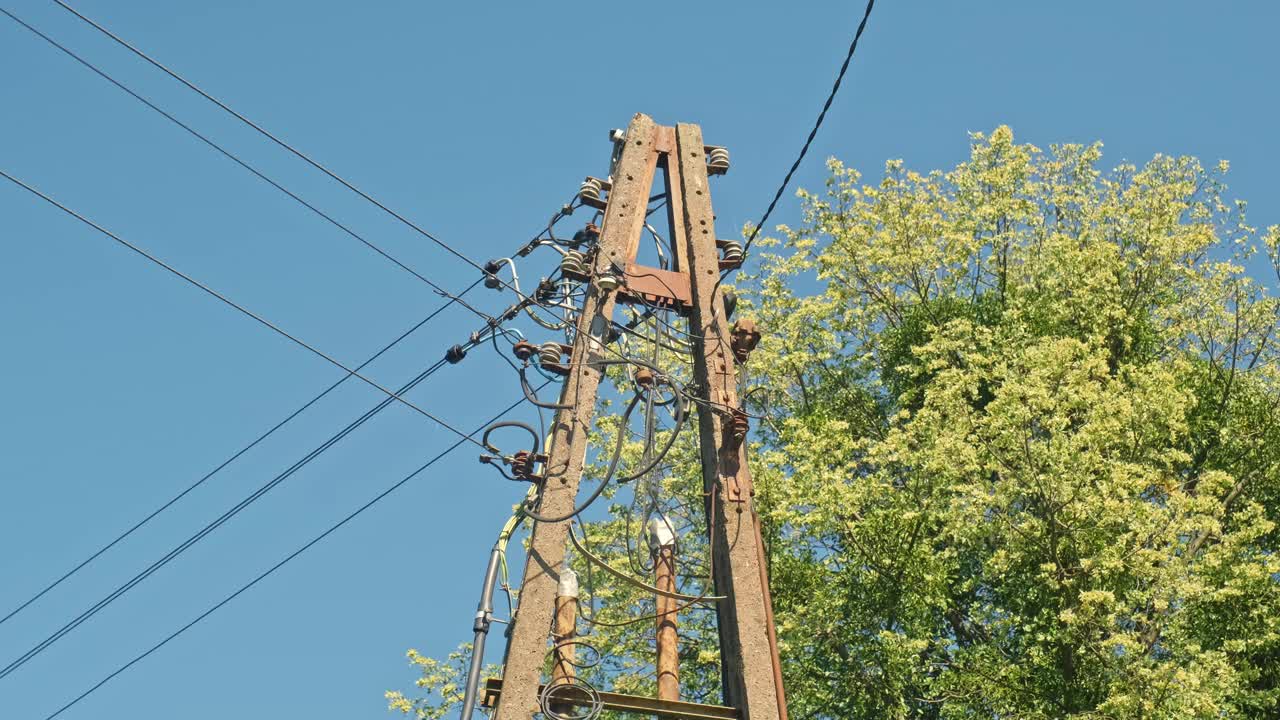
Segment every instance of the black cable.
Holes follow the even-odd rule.
[[[4,8],[0,8],[0,12],[134,98],[275,188],[345,233],[368,247],[378,254],[436,290],[440,294],[458,301],[458,297],[453,296],[441,287],[343,224],[264,174],[243,160],[148,100],[57,41],[27,23]],[[400,220],[437,243],[442,243],[428,233],[374,200],[367,198]],[[135,52],[140,52],[64,4],[67,9]],[[492,321],[485,313],[466,303],[459,301],[468,310],[485,320]],[[484,267],[446,246],[448,250],[483,272]],[[502,286],[508,289],[514,289],[509,283],[503,282]],[[317,165],[322,171],[329,173],[326,169]],[[572,200],[566,207],[572,209]],[[350,188],[363,195],[357,188]],[[342,179],[334,176],[338,180],[346,184]],[[256,130],[263,131],[250,123]],[[299,155],[310,162],[309,158]],[[292,152],[298,152],[286,146]]]
[[[333,172],[304,153],[295,148],[153,58],[90,18],[60,0],[54,0],[58,5],[123,47],[200,95],[257,132],[322,172],[408,227],[425,237],[481,272],[486,273],[485,267],[437,238],[427,231]],[[510,283],[502,282],[502,287],[515,292],[521,299],[530,302],[534,301],[515,288]],[[492,320],[468,305],[466,307],[487,320]]]
[[[448,294],[443,288],[351,229],[283,186],[223,147],[164,110],[52,38],[21,19],[5,8],[0,7],[0,12],[113,85],[251,173],[389,261],[442,294]]]
[[[134,587],[212,532],[305,466],[391,404],[392,398],[388,397],[383,400],[279,474],[160,558],[59,629],[0,670],[0,679],[6,677]],[[400,388],[400,392],[407,392],[445,365],[446,361],[441,359]],[[470,435],[463,435],[459,443],[470,439]]]
[[[531,437],[530,449],[526,453],[528,457],[528,463],[527,468],[532,468],[541,449],[541,434],[531,426],[524,422],[508,420],[494,423],[486,427],[481,437],[482,445],[497,456],[480,455],[481,463],[491,464],[505,479],[517,482],[532,481],[532,477],[528,475],[521,476],[516,470],[516,452],[511,456],[504,456],[501,450],[490,442],[490,438],[493,432],[500,429],[511,427],[526,431]],[[509,474],[502,468],[501,464],[509,464],[516,475]],[[548,380],[544,386],[552,381]]]
[[[574,408],[575,404],[551,403],[544,402],[538,399],[528,381],[526,372],[528,365],[516,369],[518,373],[522,390],[526,399],[537,408],[557,410],[566,410]]]
[[[344,371],[435,422],[451,432],[477,445],[478,441],[381,385],[342,363],[208,286],[159,259],[142,248],[129,242],[47,195],[0,169],[1,176],[117,242],[231,307]]]
[[[349,373],[302,405],[210,471],[102,547],[0,619],[2,624],[23,610],[135,532],[211,478],[348,380],[351,376]],[[357,371],[363,369],[416,331],[455,302],[452,298],[356,367]],[[458,297],[464,296],[483,281],[478,278],[472,285],[463,290]]]
[[[831,90],[798,156],[792,165],[760,220],[757,222],[743,248],[744,254],[748,251],[760,231],[764,226],[775,207],[807,153],[840,87],[873,8],[875,0],[868,0],[865,10]],[[61,0],[54,0],[61,4]]]
[[[483,273],[483,266],[464,255],[403,216],[349,182],[299,150],[295,148],[153,58],[60,0],[54,0],[57,4],[131,52],[203,97],[268,139],[347,188],[439,246]]]
[[[232,593],[145,651],[112,672],[48,716],[45,720],[52,720],[128,669],[164,646],[309,549],[429,468],[463,444],[464,440],[458,440],[416,470],[384,490],[367,502]],[[478,432],[487,424],[518,407],[522,400],[518,400],[477,428],[471,434]]]
[[[612,482],[623,484],[647,474],[663,460],[682,430],[686,415],[683,403],[676,401],[674,409],[675,424],[666,443],[660,452],[639,470],[620,478],[613,477],[620,462],[625,436],[623,428],[627,427],[631,414],[642,398],[653,390],[646,392],[637,392],[633,397],[622,414],[616,441],[605,473],[595,490],[583,501],[566,514],[561,516],[545,516],[527,505],[523,508],[523,512],[536,521],[550,523],[562,522],[578,516],[595,502],[603,493],[606,487]],[[634,364],[649,367],[645,362],[633,361]],[[550,482],[549,473],[542,483]],[[673,385],[677,398],[681,394]]]

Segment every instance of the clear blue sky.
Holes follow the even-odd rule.
[[[862,2],[581,4],[376,2],[84,2],[84,10],[479,260],[508,253],[535,231],[588,174],[607,171],[607,131],[642,110],[663,123],[700,122],[708,142],[731,148],[734,169],[714,187],[722,235],[758,216],[814,119],[861,12]],[[0,614],[12,607],[340,376],[339,372],[8,184],[0,185]],[[1255,225],[1278,223],[1274,32],[1280,13],[1273,2],[882,3],[798,182],[818,186],[824,157],[834,155],[876,177],[886,157],[923,169],[949,166],[967,154],[967,133],[1010,123],[1019,139],[1038,143],[1104,141],[1107,162],[1143,161],[1157,152],[1232,160],[1231,194],[1249,200]],[[487,548],[520,489],[476,464],[474,449],[464,449],[71,711],[65,717],[187,718],[280,717],[338,720],[385,717],[382,691],[412,685],[405,648],[441,655],[466,638]],[[440,304],[431,291],[7,20],[0,17],[0,165],[353,365]],[[393,407],[154,577],[0,683],[0,717],[40,718],[431,456],[452,437],[405,408]],[[378,400],[377,392],[353,381],[129,541],[0,629],[0,664],[12,659]],[[263,141],[46,1],[4,0],[4,5],[245,157],[442,284],[461,289],[474,278],[470,269]],[[411,397],[462,427],[472,427],[514,399],[519,391],[492,353],[479,353],[427,381]],[[475,317],[455,307],[368,371],[387,386],[409,378],[476,327]],[[789,192],[774,220],[795,221],[798,207]],[[485,290],[475,300],[491,312],[509,300]]]

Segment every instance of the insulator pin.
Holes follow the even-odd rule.
[[[607,293],[617,289],[621,283],[619,277],[611,271],[607,271],[598,275],[595,279],[595,285],[601,291]]]
[[[727,149],[722,147],[715,147],[710,149],[708,156],[708,173],[716,175],[724,174],[729,170],[730,164],[729,153]]]
[[[541,345],[538,350],[539,360],[543,365],[552,364],[560,364],[562,357],[562,349],[560,344],[553,341],[549,341]]]
[[[749,355],[756,347],[762,337],[755,323],[751,318],[742,318],[734,323],[731,330],[730,345],[735,357],[739,363],[745,363]]]
[[[513,476],[518,480],[532,481],[537,479],[534,474],[534,467],[538,459],[535,455],[525,450],[515,452],[511,459],[511,471]]]
[[[585,276],[588,272],[584,254],[575,250],[567,250],[562,258],[560,266],[563,274],[570,277],[577,276]]]
[[[522,361],[527,361],[539,349],[531,343],[524,340],[520,340],[514,344],[512,350],[516,358]]]
[[[736,241],[725,241],[722,247],[722,258],[727,263],[741,264],[743,262],[745,255],[744,249],[742,244]]]
[[[575,232],[571,243],[575,248],[584,245],[592,245],[599,240],[599,227],[593,223],[587,223],[583,228]]]
[[[599,201],[602,190],[602,185],[599,179],[589,177],[580,185],[579,196],[584,201]]]

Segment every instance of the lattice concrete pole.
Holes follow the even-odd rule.
[[[555,518],[573,511],[587,447],[587,436],[604,367],[594,363],[606,356],[601,344],[606,340],[616,294],[602,292],[593,284],[584,302],[571,357],[571,372],[566,378],[559,402],[573,407],[558,412],[552,429],[553,439],[539,513]],[[568,522],[537,523],[532,532],[505,669],[502,695],[493,714],[494,720],[525,720],[539,711],[538,688],[544,663],[557,590],[565,556]],[[608,198],[594,267],[597,272],[608,269],[612,261],[625,262],[627,247],[639,241],[657,161],[654,121],[639,113],[631,120]]]
[[[708,402],[699,404],[699,422],[701,463],[713,529],[713,578],[717,594],[730,596],[718,606],[722,669],[725,703],[742,711],[744,720],[786,720],[786,711],[766,573],[761,560],[762,537],[753,507],[752,484],[742,438],[736,437],[729,409],[738,407],[735,360],[731,350],[729,329],[718,288],[719,260],[702,135],[698,125],[679,124],[676,131],[684,210],[683,220],[689,248],[689,270],[693,300],[691,326],[695,341],[695,382],[700,385]]]
[[[668,595],[656,594],[656,664],[657,698],[661,700],[679,700],[679,657],[677,611],[679,604],[675,598]],[[655,587],[667,593],[676,593],[676,537],[670,522],[660,515],[651,519],[648,528],[649,542],[654,561]]]

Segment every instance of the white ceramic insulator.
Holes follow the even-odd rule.
[[[596,280],[596,284],[599,289],[608,292],[616,289],[619,285],[618,279],[615,275],[608,273],[597,276]]]
[[[559,597],[579,598],[579,586],[577,574],[572,570],[568,569],[564,569],[560,575],[557,593]]]
[[[723,256],[726,261],[733,262],[738,262],[742,260],[744,256],[744,250],[742,245],[736,242],[728,242],[723,249]]]
[[[727,149],[718,147],[712,149],[709,154],[709,165],[711,169],[722,172],[728,170],[730,166],[729,154]]]
[[[550,363],[559,363],[561,359],[561,349],[558,343],[552,342],[548,342],[542,344],[539,348],[539,356],[540,360],[543,364]]]
[[[674,546],[676,539],[676,534],[673,526],[665,516],[659,514],[650,518],[647,529],[650,549],[655,552],[660,548]]]
[[[561,261],[561,267],[562,271],[576,274],[585,274],[585,266],[583,262],[583,255],[575,251],[567,251]]]

